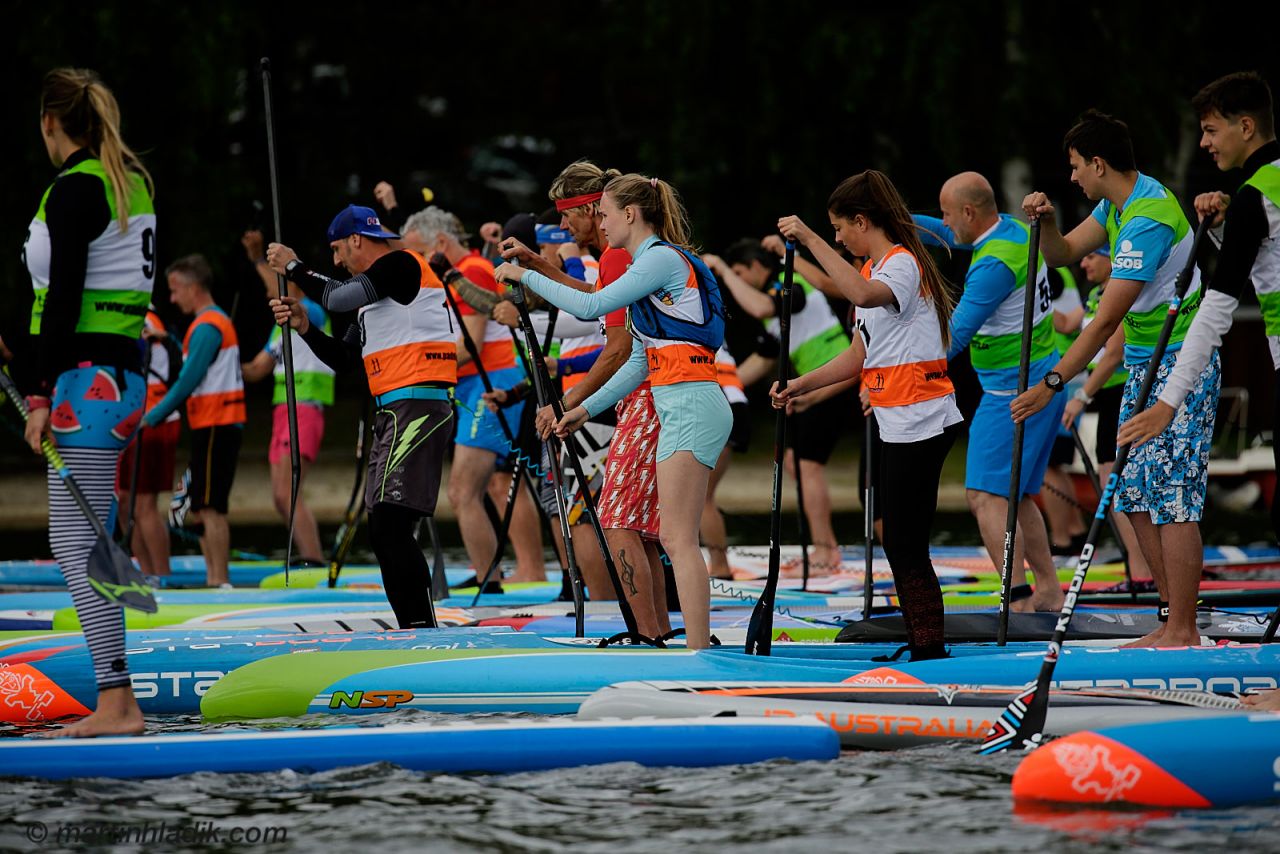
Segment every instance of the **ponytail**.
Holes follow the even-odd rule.
[[[57,118],[68,137],[89,150],[101,162],[115,200],[120,233],[127,232],[130,193],[134,180],[143,180],[149,196],[154,197],[154,185],[151,177],[137,156],[124,142],[120,133],[120,112],[116,99],[95,72],[87,69],[57,68],[45,75],[41,93],[41,114]]]
[[[650,178],[633,173],[611,179],[604,189],[619,207],[633,206],[639,209],[642,219],[653,228],[659,239],[674,246],[696,253],[691,241],[688,215],[675,189],[668,182],[655,178]]]
[[[867,170],[844,180],[832,193],[827,204],[830,214],[849,220],[858,215],[864,216],[875,226],[883,230],[889,239],[905,248],[914,256],[921,271],[921,291],[933,304],[938,319],[944,348],[950,348],[950,319],[955,306],[954,296],[932,256],[928,253],[919,237],[918,229],[900,193],[884,173],[874,170]]]

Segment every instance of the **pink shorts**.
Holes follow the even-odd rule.
[[[298,403],[297,412],[300,456],[313,463],[317,457],[324,431],[323,407],[316,404]],[[290,454],[287,406],[280,403],[273,408],[273,428],[268,457],[269,463],[274,464],[283,459],[288,459]]]
[[[601,527],[632,530],[647,538],[657,539],[659,534],[659,520],[656,483],[656,448],[660,428],[650,389],[646,386],[632,392],[617,405],[617,428],[610,443],[606,464],[605,480],[598,497]]]

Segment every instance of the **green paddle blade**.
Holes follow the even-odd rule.
[[[155,613],[158,607],[153,590],[147,583],[145,577],[134,565],[127,553],[109,537],[98,537],[89,555],[87,569],[90,586],[107,602],[148,613]]]

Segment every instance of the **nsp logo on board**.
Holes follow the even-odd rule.
[[[1117,269],[1134,271],[1141,270],[1144,263],[1144,254],[1142,250],[1134,249],[1132,241],[1123,239],[1119,244],[1112,260],[1112,266]]]
[[[351,692],[335,691],[330,697],[328,708],[335,710],[342,708],[355,709],[395,709],[398,705],[411,701],[414,696],[412,691],[400,690],[366,691],[356,690]]]

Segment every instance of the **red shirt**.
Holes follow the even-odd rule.
[[[595,289],[599,290],[617,280],[627,271],[632,259],[628,252],[624,249],[606,248],[600,257],[598,279]],[[622,308],[608,314],[604,319],[605,329],[625,326],[627,309]]]

